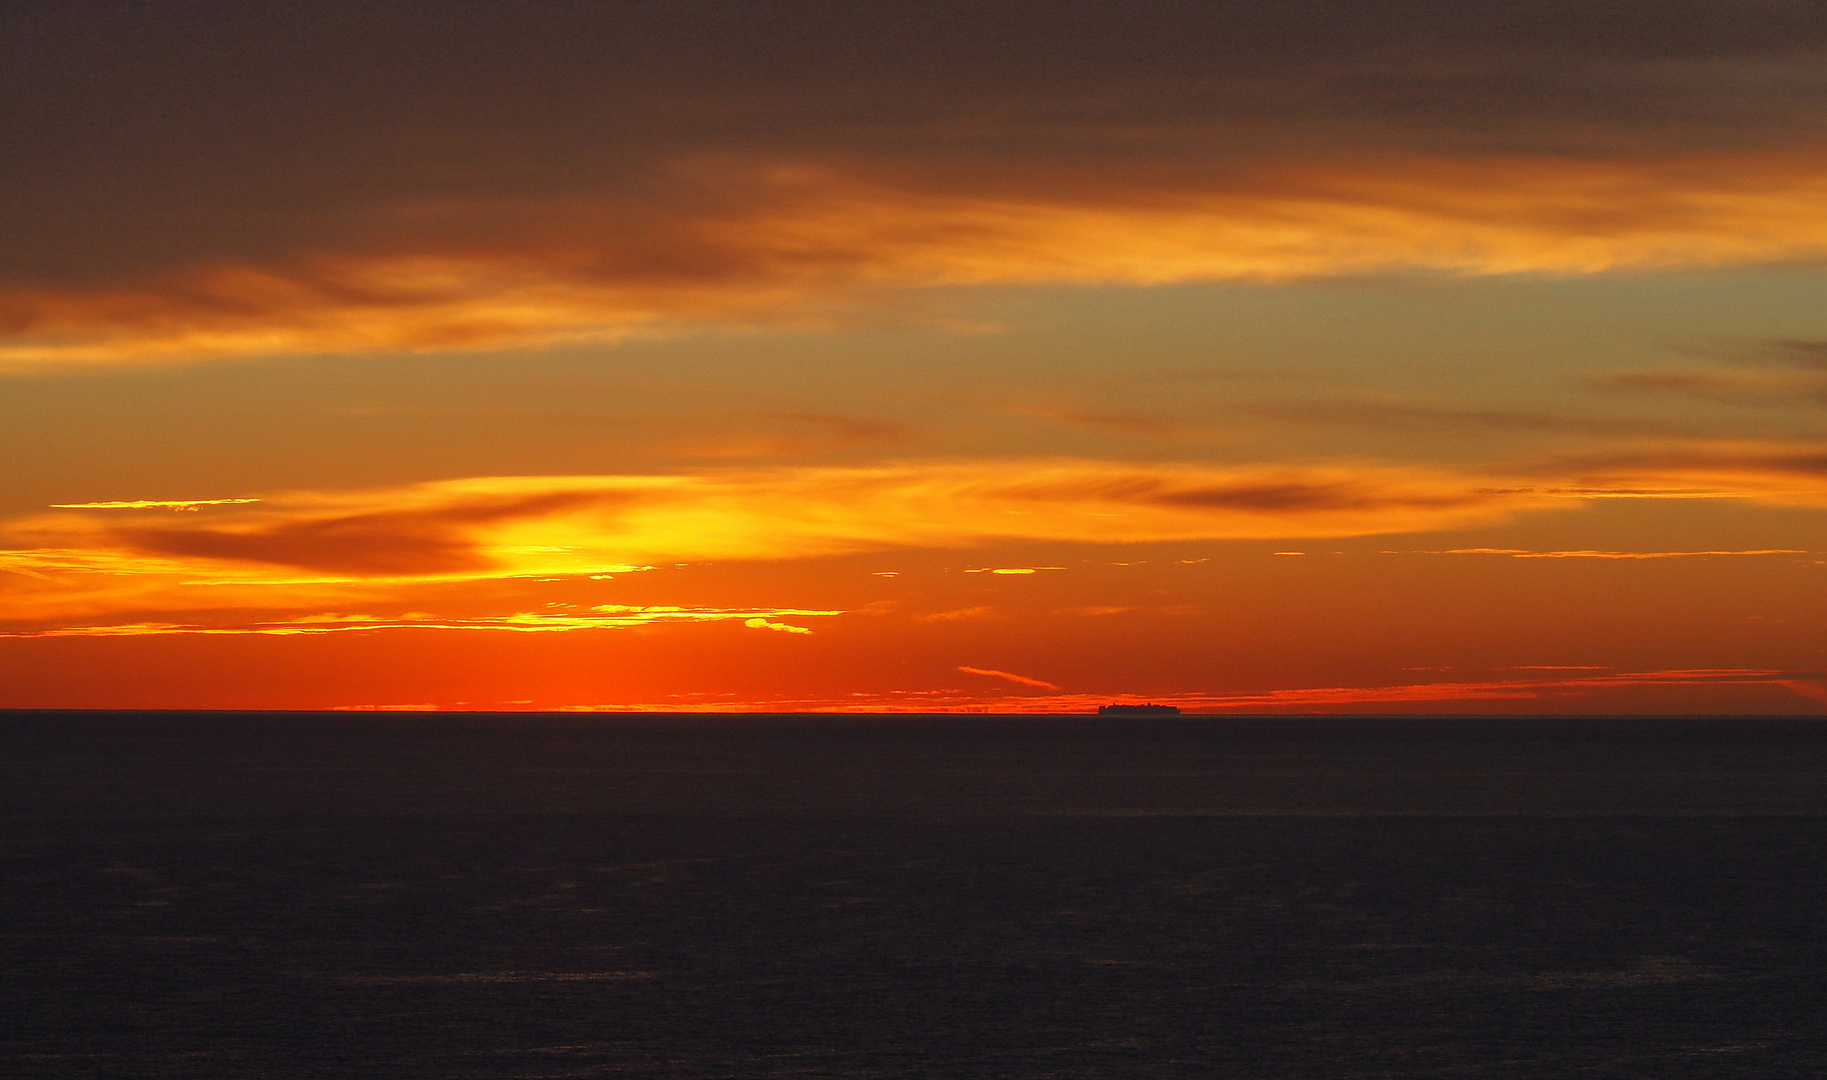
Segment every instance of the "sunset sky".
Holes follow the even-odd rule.
[[[1190,712],[1827,712],[1827,8],[1815,1],[1031,3],[22,3],[0,14],[0,707],[1083,711],[1110,700],[1175,702]]]

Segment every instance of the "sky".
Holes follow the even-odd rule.
[[[1232,713],[1823,713],[1827,690],[1827,8],[1782,0],[1093,3],[109,3],[20,0],[0,11],[0,708],[128,708],[1073,712],[1120,700]]]

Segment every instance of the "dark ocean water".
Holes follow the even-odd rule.
[[[1746,1077],[1827,1076],[1827,722],[1816,720],[778,718],[0,713],[0,1074],[12,1077]]]

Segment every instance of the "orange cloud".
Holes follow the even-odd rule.
[[[1290,709],[1347,705],[1519,699],[1538,697],[1544,691],[1556,692],[1596,690],[1632,687],[1720,685],[1775,685],[1790,689],[1827,680],[1827,673],[1752,669],[1688,669],[1608,674],[1545,680],[1498,680],[1478,682],[1447,682],[1375,687],[1334,687],[1291,689],[1239,695],[1195,695],[1187,698],[1199,707],[1217,709]]]
[[[1417,706],[1413,711],[1432,711],[1455,703],[1518,702],[1547,698],[1557,703],[1594,691],[1639,688],[1777,686],[1810,701],[1827,702],[1827,672],[1766,669],[1673,669],[1544,680],[1499,680],[1368,686],[1315,687],[1242,694],[1188,693],[1155,695],[1152,701],[1176,705],[1188,713],[1260,713],[1339,712],[1362,706]],[[1089,714],[1120,695],[1090,693],[980,694],[953,689],[852,695],[840,698],[787,698],[748,700],[675,700],[596,706],[568,706],[565,711],[648,712],[757,712],[910,713],[983,712],[1040,715]],[[1048,684],[995,670],[959,667],[962,672],[1009,680],[1047,690]]]
[[[238,505],[258,502],[258,499],[216,499],[212,500],[147,500],[111,501],[50,505],[54,509],[140,509],[159,508],[177,511],[195,511],[202,507],[209,506]]]
[[[25,581],[0,596],[0,619],[57,618],[122,610],[284,606],[291,599],[321,604],[352,596],[392,595],[414,583],[615,574],[652,564],[738,559],[791,559],[897,547],[966,547],[1003,540],[1143,541],[1404,532],[1468,525],[1553,501],[1539,496],[1479,494],[1480,480],[1445,472],[1377,466],[1346,468],[1139,466],[1061,459],[911,462],[867,468],[782,468],[639,477],[503,477],[437,482],[384,490],[269,495],[256,504],[207,506],[182,526],[119,522],[117,511],[59,510],[0,526],[0,564]]]
[[[1523,512],[1579,505],[1592,498],[1728,497],[1799,506],[1827,506],[1827,469],[1815,468],[1809,447],[1736,447],[1645,455],[1630,463],[1625,486],[1605,486],[1619,477],[1576,470],[1531,486],[1514,486],[1514,476],[1384,464],[1336,464],[1327,466],[1128,464],[1071,459],[938,460],[891,463],[874,467],[717,470],[662,476],[487,477],[364,491],[269,493],[257,501],[200,504],[179,523],[131,510],[58,509],[0,523],[0,619],[24,628],[138,621],[185,623],[177,611],[371,610],[439,583],[605,577],[673,563],[811,558],[891,548],[965,548],[1003,542],[1134,543],[1191,540],[1264,540],[1429,532],[1496,523]],[[1493,552],[1527,557],[1614,558],[1784,554],[1771,552]],[[1000,567],[982,572],[1037,570],[1056,567]]]
[[[745,626],[755,629],[763,629],[794,634],[809,634],[813,632],[806,628],[770,620],[764,617],[749,617],[744,622]],[[841,614],[841,612],[824,612],[819,614]],[[804,611],[798,614],[806,614]]]
[[[1449,550],[1441,553],[1455,555],[1475,554],[1498,555],[1524,559],[1592,559],[1615,560],[1646,560],[1676,558],[1721,556],[1805,555],[1809,551],[1796,549],[1772,549],[1725,551],[1674,551],[1654,552],[1581,550],[1577,551],[1550,551],[1544,552],[1510,549],[1474,548]]]
[[[1778,680],[1778,684],[1803,696],[1827,704],[1827,678],[1807,680]]]
[[[808,629],[772,620],[782,617],[827,617],[845,614],[841,610],[692,608],[672,606],[597,605],[585,613],[533,613],[465,618],[435,618],[428,616],[386,618],[370,615],[318,615],[234,625],[213,625],[148,622],[114,625],[63,627],[22,631],[0,631],[0,637],[31,638],[72,637],[129,637],[178,634],[294,636],[391,629],[480,630],[538,633],[644,626],[668,623],[742,621],[745,626],[801,634],[813,633]]]
[[[1756,264],[1827,256],[1827,169],[1814,154],[1769,152],[1604,159],[1539,156],[1372,158],[1220,170],[1188,163],[1166,177],[1118,169],[1096,178],[1037,174],[1031,186],[986,187],[916,169],[838,159],[685,164],[684,171],[724,176],[691,205],[639,205],[609,197],[403,205],[377,210],[360,243],[273,259],[170,267],[130,281],[79,287],[23,285],[0,291],[0,364],[116,362],[273,353],[429,350],[596,340],[702,322],[817,324],[861,290],[984,284],[1153,284],[1232,280],[1272,281],[1407,269],[1473,274],[1586,274],[1618,269]],[[475,237],[475,221],[497,221],[487,237]]]
[[[932,623],[995,618],[997,613],[995,608],[985,605],[974,606],[912,616],[912,621],[922,623]]]
[[[114,534],[136,549],[154,554],[274,565],[358,576],[424,576],[487,569],[494,561],[469,541],[469,530],[501,523],[551,516],[557,512],[611,499],[610,492],[555,492],[462,500],[439,506],[275,521],[241,529],[141,527],[115,530]],[[532,545],[544,552],[562,552],[564,546]]]
[[[1057,690],[1060,688],[1051,683],[1021,675],[994,669],[984,669],[967,666],[959,666],[955,669],[963,673],[996,678],[1022,685],[1040,689]]]

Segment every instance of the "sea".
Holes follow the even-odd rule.
[[[0,714],[0,1074],[12,1078],[1071,1077],[1362,1078],[1817,1078],[1827,1074],[1827,720],[1812,718],[778,716],[16,712]]]

